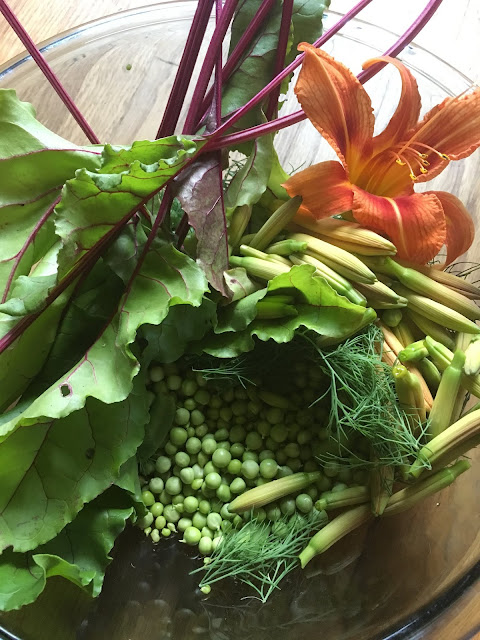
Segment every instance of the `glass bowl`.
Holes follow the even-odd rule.
[[[128,530],[119,539],[101,597],[94,602],[74,586],[55,577],[35,604],[1,617],[4,637],[26,640],[138,640],[147,636],[153,640],[218,640],[288,638],[343,640],[351,639],[439,637],[443,619],[437,624],[433,620],[465,600],[468,587],[478,585],[480,549],[479,521],[480,457],[476,451],[472,456],[477,462],[449,488],[406,513],[374,523],[368,530],[356,531],[322,557],[305,573],[298,571],[266,605],[250,600],[235,600],[235,586],[206,599],[197,592],[195,578],[187,574],[198,564],[178,544],[168,541],[154,547],[138,530]],[[191,0],[164,3],[111,16],[60,35],[41,46],[45,56],[101,140],[119,144],[154,137],[166,103],[196,4]],[[33,103],[43,124],[76,143],[85,143],[84,136],[30,57],[20,56],[0,68],[0,87],[16,89],[20,98]],[[459,94],[470,86],[470,81],[449,65],[417,46],[410,46],[398,57],[416,74],[425,112],[446,96]],[[356,18],[326,45],[326,50],[358,72],[363,61],[384,52],[397,36]],[[277,135],[277,148],[287,167],[334,157],[307,121]],[[463,200],[476,220],[480,212],[480,196],[477,177],[480,164],[478,154],[451,166],[427,187],[452,191]],[[366,84],[376,110],[377,126],[384,126],[395,107],[400,88],[396,71],[388,68]],[[290,90],[282,115],[299,108]],[[473,634],[480,617],[475,614],[462,629]],[[326,27],[338,20],[338,14],[329,11]],[[479,250],[474,246],[464,260],[474,260]]]

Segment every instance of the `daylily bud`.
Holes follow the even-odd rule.
[[[466,350],[465,354],[466,358],[465,361],[464,370],[465,374],[470,375],[477,375],[480,371],[480,340],[472,341]]]
[[[290,255],[291,261],[295,264],[310,264],[316,268],[316,275],[323,277],[332,288],[338,293],[346,297],[352,302],[361,306],[366,306],[366,298],[354,288],[350,282],[337,273],[332,269],[319,260],[307,254]]]
[[[387,505],[392,494],[393,483],[394,479],[394,467],[390,465],[391,466],[381,466],[377,468],[373,468],[370,473],[370,481],[371,505],[373,514],[377,517],[382,515]]]
[[[433,438],[449,427],[451,420],[458,392],[461,384],[463,367],[465,363],[465,356],[464,352],[457,350],[454,354],[451,364],[447,367],[443,373],[439,387],[433,403],[429,418],[429,429],[430,437]]]
[[[386,310],[382,315],[382,320],[385,324],[391,328],[398,326],[401,321],[403,317],[402,311],[393,309],[391,310]]]
[[[285,227],[293,218],[297,212],[303,199],[299,196],[296,196],[280,206],[267,220],[256,234],[250,243],[252,247],[262,250],[268,246],[271,242]]]
[[[475,323],[456,311],[442,304],[431,299],[412,292],[402,285],[394,285],[395,290],[401,295],[407,298],[409,307],[415,312],[452,330],[476,334],[480,333],[480,328]]]
[[[272,262],[254,257],[245,257],[231,256],[230,261],[231,265],[245,268],[248,274],[265,280],[269,280],[279,275],[290,271],[290,267],[276,262]]]
[[[413,362],[417,363],[421,360],[429,355],[427,348],[425,346],[423,341],[419,341],[409,345],[399,352],[398,356],[400,361],[403,363],[408,362]]]
[[[356,487],[350,487],[341,491],[335,492],[326,492],[322,494],[322,497],[315,502],[315,507],[318,511],[327,510],[325,511],[361,504],[368,502],[370,495],[369,489],[365,486],[358,486]]]
[[[372,284],[364,284],[358,283],[357,288],[364,294],[368,301],[375,309],[375,303],[381,303],[383,302],[393,304],[400,304],[400,306],[406,306],[406,300],[393,290],[386,285],[379,281]],[[405,301],[405,305],[401,305],[402,301]]]
[[[303,242],[308,242],[309,253],[313,252],[313,257],[317,257],[333,269],[348,279],[357,282],[368,284],[372,284],[377,280],[375,274],[360,260],[352,254],[329,243],[309,235],[301,233],[296,233],[290,236],[292,239]]]
[[[441,380],[441,376],[440,372],[433,362],[427,358],[423,358],[425,359],[420,360],[416,365],[423,377],[432,393],[436,393],[438,389]]]
[[[480,299],[480,289],[474,285],[468,282],[463,278],[437,268],[429,266],[422,266],[414,265],[402,260],[398,260],[396,261],[404,266],[413,268],[432,279],[471,299]]]
[[[292,263],[287,259],[281,256],[267,254],[252,247],[248,245],[241,244],[239,248],[240,253],[245,256],[250,257],[256,258],[264,260],[271,262],[280,263],[290,267],[292,266]]]
[[[380,253],[380,255],[392,255],[396,254],[396,249],[395,245],[385,238],[374,232],[361,227],[358,223],[332,218],[316,219],[312,217],[303,216],[301,220],[297,220],[295,225],[295,231],[302,232],[302,227],[307,229],[315,235],[319,234],[321,237],[327,241],[335,240],[355,247],[352,251],[362,253],[360,248],[370,248]]]
[[[438,324],[430,320],[424,316],[416,313],[410,309],[407,309],[407,315],[419,329],[423,332],[425,336],[429,336],[442,344],[448,348],[453,350],[455,345],[452,335],[448,331]]]
[[[291,239],[288,239],[277,242],[266,249],[266,254],[276,254],[284,256],[288,256],[294,253],[303,253],[307,248],[307,242],[299,242]]]
[[[250,220],[252,210],[252,206],[248,205],[243,205],[236,208],[232,215],[228,231],[228,236],[229,244],[234,248],[239,244],[243,234]]]

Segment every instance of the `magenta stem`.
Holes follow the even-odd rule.
[[[211,135],[216,137],[232,127],[239,119],[260,102],[289,75],[302,63],[305,54],[300,54],[295,60],[282,71],[268,84],[248,102],[244,106],[239,109],[223,124]],[[334,35],[350,20],[354,17],[373,0],[361,0],[355,7],[344,15],[339,21],[317,40],[313,43],[315,47],[320,47]],[[277,122],[280,120],[276,120],[272,122]]]
[[[226,62],[222,70],[222,84],[227,81],[241,60],[247,48],[255,36],[266,17],[274,4],[276,0],[263,0],[258,10]],[[213,86],[207,92],[200,111],[204,114],[200,120],[203,121],[213,98]]]
[[[190,29],[189,33],[176,75],[172,89],[170,93],[164,115],[156,136],[157,139],[173,134],[179,118],[181,109],[183,105],[193,71],[208,24],[213,3],[213,0],[199,0]]]
[[[100,142],[88,123],[46,60],[12,10],[4,0],[0,0],[0,11],[14,31],[49,82],[85,134],[89,141],[94,144],[98,144]]]
[[[282,8],[282,14],[274,70],[273,77],[277,77],[284,68],[293,10],[293,0],[284,0]],[[276,113],[280,91],[280,84],[271,91],[266,111],[266,116],[267,120],[271,120]]]
[[[201,115],[201,107],[204,96],[217,59],[218,52],[222,50],[222,44],[228,28],[232,19],[238,0],[226,0],[218,22],[216,26],[208,47],[192,98],[183,129],[183,133],[192,135],[195,131],[196,125]]]
[[[257,126],[218,139],[218,133],[223,131],[227,125],[231,126],[228,121],[212,134],[210,138],[213,142],[208,142],[202,150],[207,151],[219,149],[232,145],[236,145],[285,128],[304,120],[307,117],[301,109],[291,114]],[[394,57],[403,50],[421,30],[434,14],[443,0],[431,0],[417,19],[401,37],[382,55]],[[370,79],[384,67],[386,63],[379,63],[371,67],[366,71],[361,72],[358,76],[359,81],[363,83]],[[337,24],[322,37],[326,37],[331,31],[337,27]],[[230,120],[236,120],[239,111]]]

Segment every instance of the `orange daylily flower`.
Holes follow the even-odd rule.
[[[300,225],[302,216],[309,215],[318,219],[349,211],[357,222],[388,237],[397,247],[397,256],[422,265],[436,256],[443,246],[447,247],[446,264],[450,263],[469,248],[474,238],[473,221],[459,199],[447,192],[433,191],[414,193],[414,184],[424,182],[438,175],[451,161],[469,156],[480,144],[480,89],[455,98],[447,98],[419,120],[421,102],[416,81],[405,66],[394,58],[382,57],[366,61],[364,69],[379,61],[389,62],[399,70],[402,81],[402,91],[398,107],[384,131],[374,137],[374,117],[370,99],[364,88],[349,69],[324,52],[304,43],[298,48],[305,51],[305,58],[295,89],[299,101],[308,118],[336,152],[340,161],[327,161],[312,166],[293,175],[284,185],[290,196],[301,195],[304,201],[296,220]]]

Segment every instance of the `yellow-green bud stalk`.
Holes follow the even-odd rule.
[[[302,569],[316,556],[322,553],[328,549],[339,540],[352,531],[374,518],[368,505],[360,505],[338,516],[330,522],[312,538],[306,548],[299,555]]]
[[[366,300],[364,296],[356,290],[350,282],[337,273],[332,269],[319,260],[307,254],[292,254],[289,259],[295,264],[310,264],[316,268],[316,275],[323,277],[332,288],[339,294],[344,296],[352,302],[361,306],[366,306]]]
[[[480,340],[473,340],[468,346],[465,352],[466,359],[465,360],[464,371],[468,376],[477,375],[480,371]]]
[[[240,253],[244,256],[256,258],[266,260],[270,262],[274,262],[283,264],[290,267],[292,266],[292,263],[287,259],[281,256],[267,254],[248,245],[241,244],[239,248]]]
[[[319,511],[325,510],[327,511],[335,509],[367,503],[370,497],[370,492],[368,487],[362,486],[352,487],[336,492],[326,492],[322,494],[322,497],[315,502],[315,508]]]
[[[360,260],[352,254],[327,242],[306,234],[300,233],[296,233],[289,236],[294,240],[308,243],[309,253],[313,252],[313,257],[317,258],[348,279],[354,282],[359,282],[367,284],[373,284],[376,280],[375,274]]]
[[[462,455],[468,451],[471,444],[480,434],[480,409],[467,414],[433,439],[419,451],[417,459],[411,466],[408,473],[411,478],[418,478],[427,464],[433,465],[451,451],[455,450],[456,455]],[[458,453],[463,448],[463,453]]]
[[[374,232],[361,227],[358,223],[332,218],[326,218],[319,220],[305,217],[302,221],[301,225],[296,224],[294,230],[301,232],[305,230],[302,227],[307,229],[315,235],[321,235],[329,241],[334,240],[347,243],[355,247],[354,252],[361,253],[361,248],[368,248],[376,250],[382,255],[392,255],[396,254],[396,249],[395,245],[385,238]]]
[[[414,343],[415,339],[412,332],[410,328],[406,322],[401,322],[397,327],[393,329],[394,332],[397,336],[400,342],[406,347]]]
[[[425,358],[417,362],[417,367],[425,380],[429,388],[434,395],[437,391],[441,380],[441,376],[440,372],[433,362],[427,358]]]
[[[445,370],[453,360],[453,352],[442,344],[434,340],[429,335],[425,339],[425,344],[434,363],[440,371],[445,371]],[[461,380],[461,387],[476,397],[480,398],[480,376],[468,376],[463,373]]]
[[[298,315],[298,312],[295,306],[274,301],[270,299],[259,300],[256,306],[257,312],[256,319],[275,319],[285,317],[294,317]]]
[[[426,418],[426,414],[424,394],[418,376],[412,373],[402,364],[396,363],[392,369],[392,374],[394,378],[396,390],[400,405],[408,416],[412,432],[418,431],[421,424]]]
[[[453,410],[461,382],[463,368],[465,361],[465,355],[463,351],[457,350],[454,354],[451,364],[445,370],[442,376],[440,384],[432,406],[429,418],[429,433],[431,438],[435,438],[450,425],[452,418]]]
[[[255,233],[251,233],[243,236],[242,237],[239,244],[246,244],[246,245],[250,244],[251,241],[255,235]]]
[[[462,277],[457,276],[449,272],[444,271],[433,266],[423,266],[413,265],[405,261],[396,259],[396,261],[404,266],[413,268],[428,277],[471,299],[480,299],[480,289],[474,285],[468,282]]]
[[[435,322],[433,322],[425,317],[412,311],[411,309],[407,309],[407,314],[413,323],[423,332],[425,336],[430,336],[435,340],[446,346],[448,349],[454,349],[455,343],[452,334]]]
[[[300,242],[290,239],[279,241],[269,246],[266,250],[266,254],[277,254],[283,256],[288,256],[294,253],[302,253],[306,251],[308,246],[306,242]]]
[[[476,304],[466,297],[433,280],[427,276],[414,269],[405,267],[390,258],[386,258],[384,264],[383,270],[389,275],[393,276],[402,284],[409,289],[456,311],[471,320],[475,320],[480,319],[480,309]]]
[[[390,309],[392,310],[387,310],[381,315],[382,320],[388,327],[393,328],[397,326],[402,321],[403,315],[402,311],[399,309]]]
[[[475,448],[480,445],[480,432],[477,435],[470,438],[461,443],[460,445],[449,448],[444,454],[436,458],[435,462],[432,465],[432,469],[428,473],[435,472],[451,464]]]
[[[255,508],[261,507],[274,501],[305,488],[322,477],[322,472],[300,472],[272,481],[249,490],[235,498],[229,505],[229,511],[232,513],[240,513]]]
[[[410,344],[401,351],[399,352],[398,356],[399,360],[403,363],[409,362],[413,362],[417,363],[429,355],[427,348],[426,348],[423,340]]]
[[[456,311],[440,303],[418,294],[412,292],[402,285],[395,285],[394,288],[398,293],[407,299],[409,308],[413,311],[452,330],[475,334],[480,333],[480,328],[475,323]]]
[[[230,245],[235,249],[240,243],[241,239],[250,220],[252,211],[252,205],[241,205],[235,209],[231,217],[228,232],[228,240]]]
[[[396,515],[408,509],[428,497],[434,494],[453,483],[458,476],[468,470],[471,465],[467,460],[457,461],[452,467],[445,468],[432,475],[421,482],[415,484],[395,493],[390,499],[388,504],[384,512],[384,516]]]
[[[238,267],[243,267],[249,275],[266,280],[270,280],[279,275],[290,271],[290,267],[276,262],[273,262],[253,257],[246,257],[230,256],[230,262],[231,266]]]
[[[357,288],[367,299],[369,301],[382,303],[383,302],[393,304],[401,303],[406,307],[407,301],[385,284],[379,281],[372,284],[365,284],[357,283]]]
[[[371,503],[372,513],[377,517],[382,515],[392,494],[393,484],[395,471],[393,466],[380,466],[373,468],[370,472],[370,483]]]
[[[366,244],[361,244],[352,242],[345,240],[339,240],[335,238],[320,234],[316,234],[316,237],[346,251],[363,256],[375,256],[395,255],[394,251],[388,251],[381,247],[377,247]]]
[[[272,241],[285,227],[293,219],[299,208],[302,200],[300,196],[296,196],[280,206],[267,220],[251,240],[250,245],[257,249],[262,250],[269,246]]]

